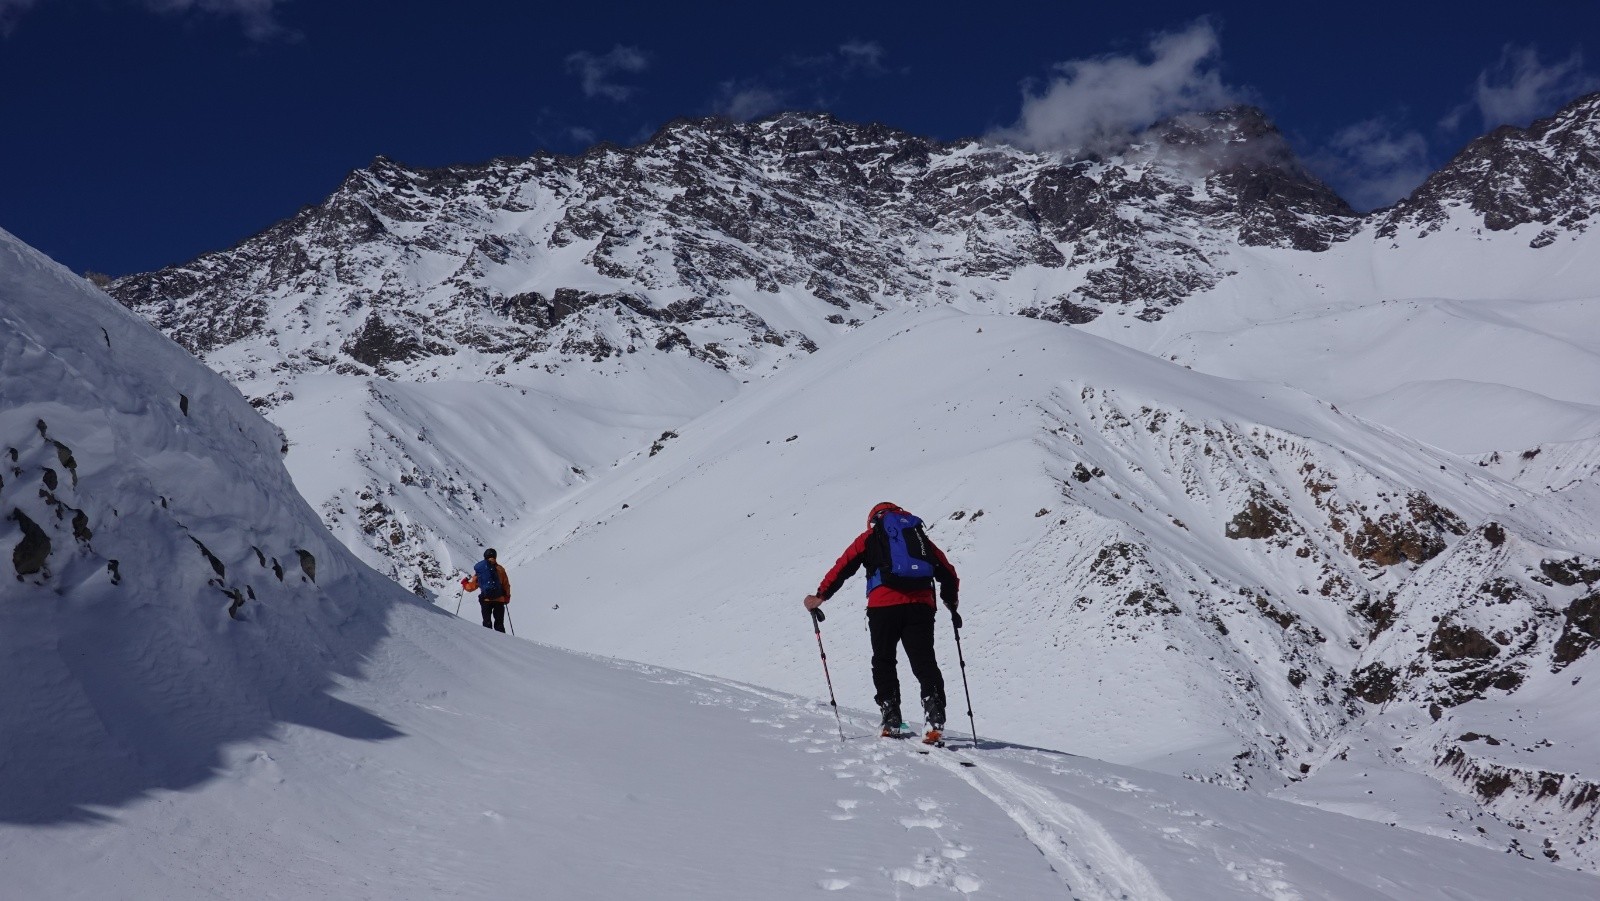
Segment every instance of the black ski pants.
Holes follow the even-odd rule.
[[[934,646],[934,627],[936,611],[930,604],[909,603],[882,607],[869,607],[867,612],[872,651],[872,671],[877,703],[887,712],[899,713],[901,695],[897,669],[897,645],[903,644],[913,674],[919,683],[923,708],[928,723],[942,726],[945,720],[945,691],[943,677],[936,661]]]
[[[492,628],[500,632],[505,632],[505,613],[506,603],[480,600],[483,627]]]

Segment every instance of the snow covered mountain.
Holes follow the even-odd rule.
[[[1006,898],[1229,899],[1239,897],[1578,899],[1594,896],[1597,878],[1484,848],[1209,785],[996,740],[927,751],[870,736],[867,716],[848,710],[841,724],[825,705],[719,679],[577,655],[484,630],[419,603],[339,548],[292,487],[280,461],[283,440],[226,382],[82,281],[0,232],[0,442],[7,448],[0,488],[16,579],[0,582],[0,856],[9,898],[352,898],[657,897],[669,899],[787,898],[821,889],[887,899],[919,887]],[[1034,340],[1063,340],[1090,368],[1127,367],[1126,390],[1181,388],[1192,374],[1111,344],[1023,318],[916,315],[901,340],[943,342],[977,322],[1010,352],[995,384],[1020,367],[1036,378],[1052,364]],[[737,477],[771,449],[743,435],[745,420],[772,412],[742,398],[705,422],[741,438],[726,454]],[[1266,409],[1328,427],[1350,427],[1325,406],[1280,388]],[[704,437],[688,434],[628,478],[651,482],[649,467],[684,470],[684,451]],[[1218,418],[1243,389],[1222,389],[1225,401],[1168,393],[1200,419]],[[1061,417],[1110,415],[1118,399],[1061,396]],[[1515,842],[1515,832],[1482,816],[1486,845]],[[1418,791],[1384,789],[1397,804],[1415,810]],[[954,522],[998,524],[974,511]],[[619,723],[648,739],[622,739]]]
[[[747,126],[712,120],[675,122],[638,148],[599,147],[587,154],[415,172],[383,159],[350,177],[328,200],[233,248],[178,267],[117,281],[111,292],[227,376],[282,425],[317,464],[296,475],[345,541],[418,590],[438,590],[457,558],[440,545],[477,544],[491,526],[518,518],[734,394],[748,378],[776,371],[890,307],[934,303],[1080,322],[1093,318],[1157,320],[1176,304],[1226,278],[1229,247],[1325,247],[1355,226],[1347,206],[1302,170],[1258,110],[1238,109],[1169,123],[1115,159],[1071,160],[966,142],[943,146],[881,127],[848,125],[824,116],[787,115]],[[536,445],[526,472],[509,472],[476,452],[486,439]],[[546,422],[585,419],[589,440],[545,447]],[[460,435],[422,429],[430,409],[458,409]]]
[[[294,478],[341,540],[422,595],[440,593],[485,544],[508,549],[552,609],[524,613],[524,628],[568,646],[715,673],[806,694],[817,689],[794,600],[812,587],[875,500],[894,499],[928,518],[964,574],[985,719],[1015,738],[1283,795],[1429,831],[1592,865],[1599,735],[1575,710],[1587,705],[1600,515],[1594,480],[1600,449],[1599,239],[1586,230],[1600,152],[1600,97],[1589,96],[1539,124],[1485,135],[1401,205],[1360,218],[1301,168],[1260,113],[1242,108],[1163,124],[1115,156],[1077,159],[964,142],[944,146],[883,128],[790,114],[751,124],[677,122],[640,147],[418,172],[383,159],[350,177],[330,199],[232,249],[112,285],[115,295],[220,370],[288,432]],[[1425,806],[1365,798],[1368,772],[1437,792]],[[834,649],[846,697],[867,698],[862,641]],[[1523,832],[1478,833],[1480,804]]]

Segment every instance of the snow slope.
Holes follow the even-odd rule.
[[[181,792],[161,791],[83,822],[42,829],[0,825],[0,862],[17,897],[464,899],[512,897],[714,899],[789,898],[840,890],[844,897],[899,898],[927,891],[993,898],[1207,899],[1316,897],[1330,899],[1583,899],[1600,890],[1596,877],[1357,819],[1064,754],[999,743],[920,755],[908,745],[868,737],[869,717],[851,713],[842,743],[826,705],[679,672],[586,658],[488,632],[411,606],[394,607],[387,636],[368,656],[365,678],[345,682],[337,697],[392,724],[398,736],[381,741],[353,739],[295,725],[228,746],[213,780]]]
[[[103,807],[124,804],[153,790],[180,790],[209,779],[228,743],[262,737],[283,721],[371,740],[397,734],[383,720],[327,694],[338,678],[356,673],[362,657],[384,633],[383,610],[406,594],[351,558],[297,493],[279,459],[283,439],[231,385],[100,292],[0,231],[0,543],[12,553],[0,590],[0,816],[11,823],[101,819]]]
[[[1452,230],[1423,239],[1401,236],[1387,243],[1367,232],[1320,255],[1259,250],[1238,253],[1240,272],[1203,303],[1190,303],[1174,311],[1160,328],[1133,334],[1092,324],[1090,330],[1215,375],[1290,384],[1416,438],[1459,453],[1521,450],[1539,444],[1600,436],[1593,386],[1600,383],[1600,319],[1592,313],[1600,301],[1600,281],[1592,262],[1600,252],[1600,235],[1573,234],[1550,246],[1531,248],[1514,233],[1486,238],[1462,222]]]
[[[841,727],[820,703],[706,677],[586,657],[483,630],[422,604],[352,559],[293,491],[279,459],[282,439],[231,387],[71,274],[0,232],[0,440],[6,447],[0,499],[12,512],[2,533],[17,577],[0,585],[0,860],[8,898],[106,898],[785,898],[826,890],[890,899],[921,888],[1003,898],[1429,898],[1592,898],[1596,877],[1302,806],[999,741],[929,751],[868,736],[867,718],[851,710]]]
[[[873,502],[891,499],[920,514],[961,571],[973,675],[987,718],[1019,740],[1246,785],[1259,767],[1278,778],[1308,762],[1360,712],[1345,691],[1367,641],[1395,592],[1429,593],[1425,561],[1490,519],[1556,547],[1596,551],[1591,516],[1533,511],[1533,493],[1457,458],[1412,442],[1292,389],[1209,377],[1049,322],[933,311],[883,317],[684,429],[657,456],[636,460],[534,519],[543,524],[502,556],[541,604],[524,628],[558,644],[715,673],[798,692],[815,682],[798,602],[859,529]],[[830,605],[841,641],[834,676],[847,698],[870,699],[857,583]]]

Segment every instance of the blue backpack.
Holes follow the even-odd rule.
[[[490,599],[503,596],[506,592],[500,581],[497,568],[492,561],[485,559],[480,561],[473,567],[481,598]]]
[[[915,590],[930,587],[935,573],[932,550],[919,518],[907,513],[890,510],[879,517],[872,540],[882,542],[880,549],[887,551],[883,556],[887,564],[880,569],[868,573],[867,593],[880,584],[902,590]]]

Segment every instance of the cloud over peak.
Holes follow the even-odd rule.
[[[566,58],[567,70],[578,76],[583,93],[588,98],[600,97],[620,102],[632,95],[634,88],[619,82],[615,77],[624,74],[637,74],[648,68],[649,58],[638,48],[618,44],[602,55],[583,51],[573,52]]]
[[[1578,96],[1600,88],[1600,79],[1585,70],[1581,52],[1575,51],[1566,59],[1546,64],[1541,60],[1535,48],[1507,45],[1496,65],[1481,71],[1475,83],[1472,101],[1452,113],[1444,123],[1451,127],[1458,124],[1463,114],[1475,106],[1482,119],[1483,127],[1489,129],[1502,125],[1526,125],[1536,118],[1547,115]]]
[[[1058,74],[1037,92],[1025,87],[1020,117],[1014,125],[992,131],[989,138],[1030,150],[1084,150],[1113,146],[1161,119],[1182,113],[1217,109],[1245,101],[1244,92],[1224,84],[1216,67],[1220,46],[1217,30],[1208,20],[1201,19],[1183,30],[1158,34],[1149,39],[1144,58],[1133,55],[1115,55],[1063,62],[1054,67]]]

